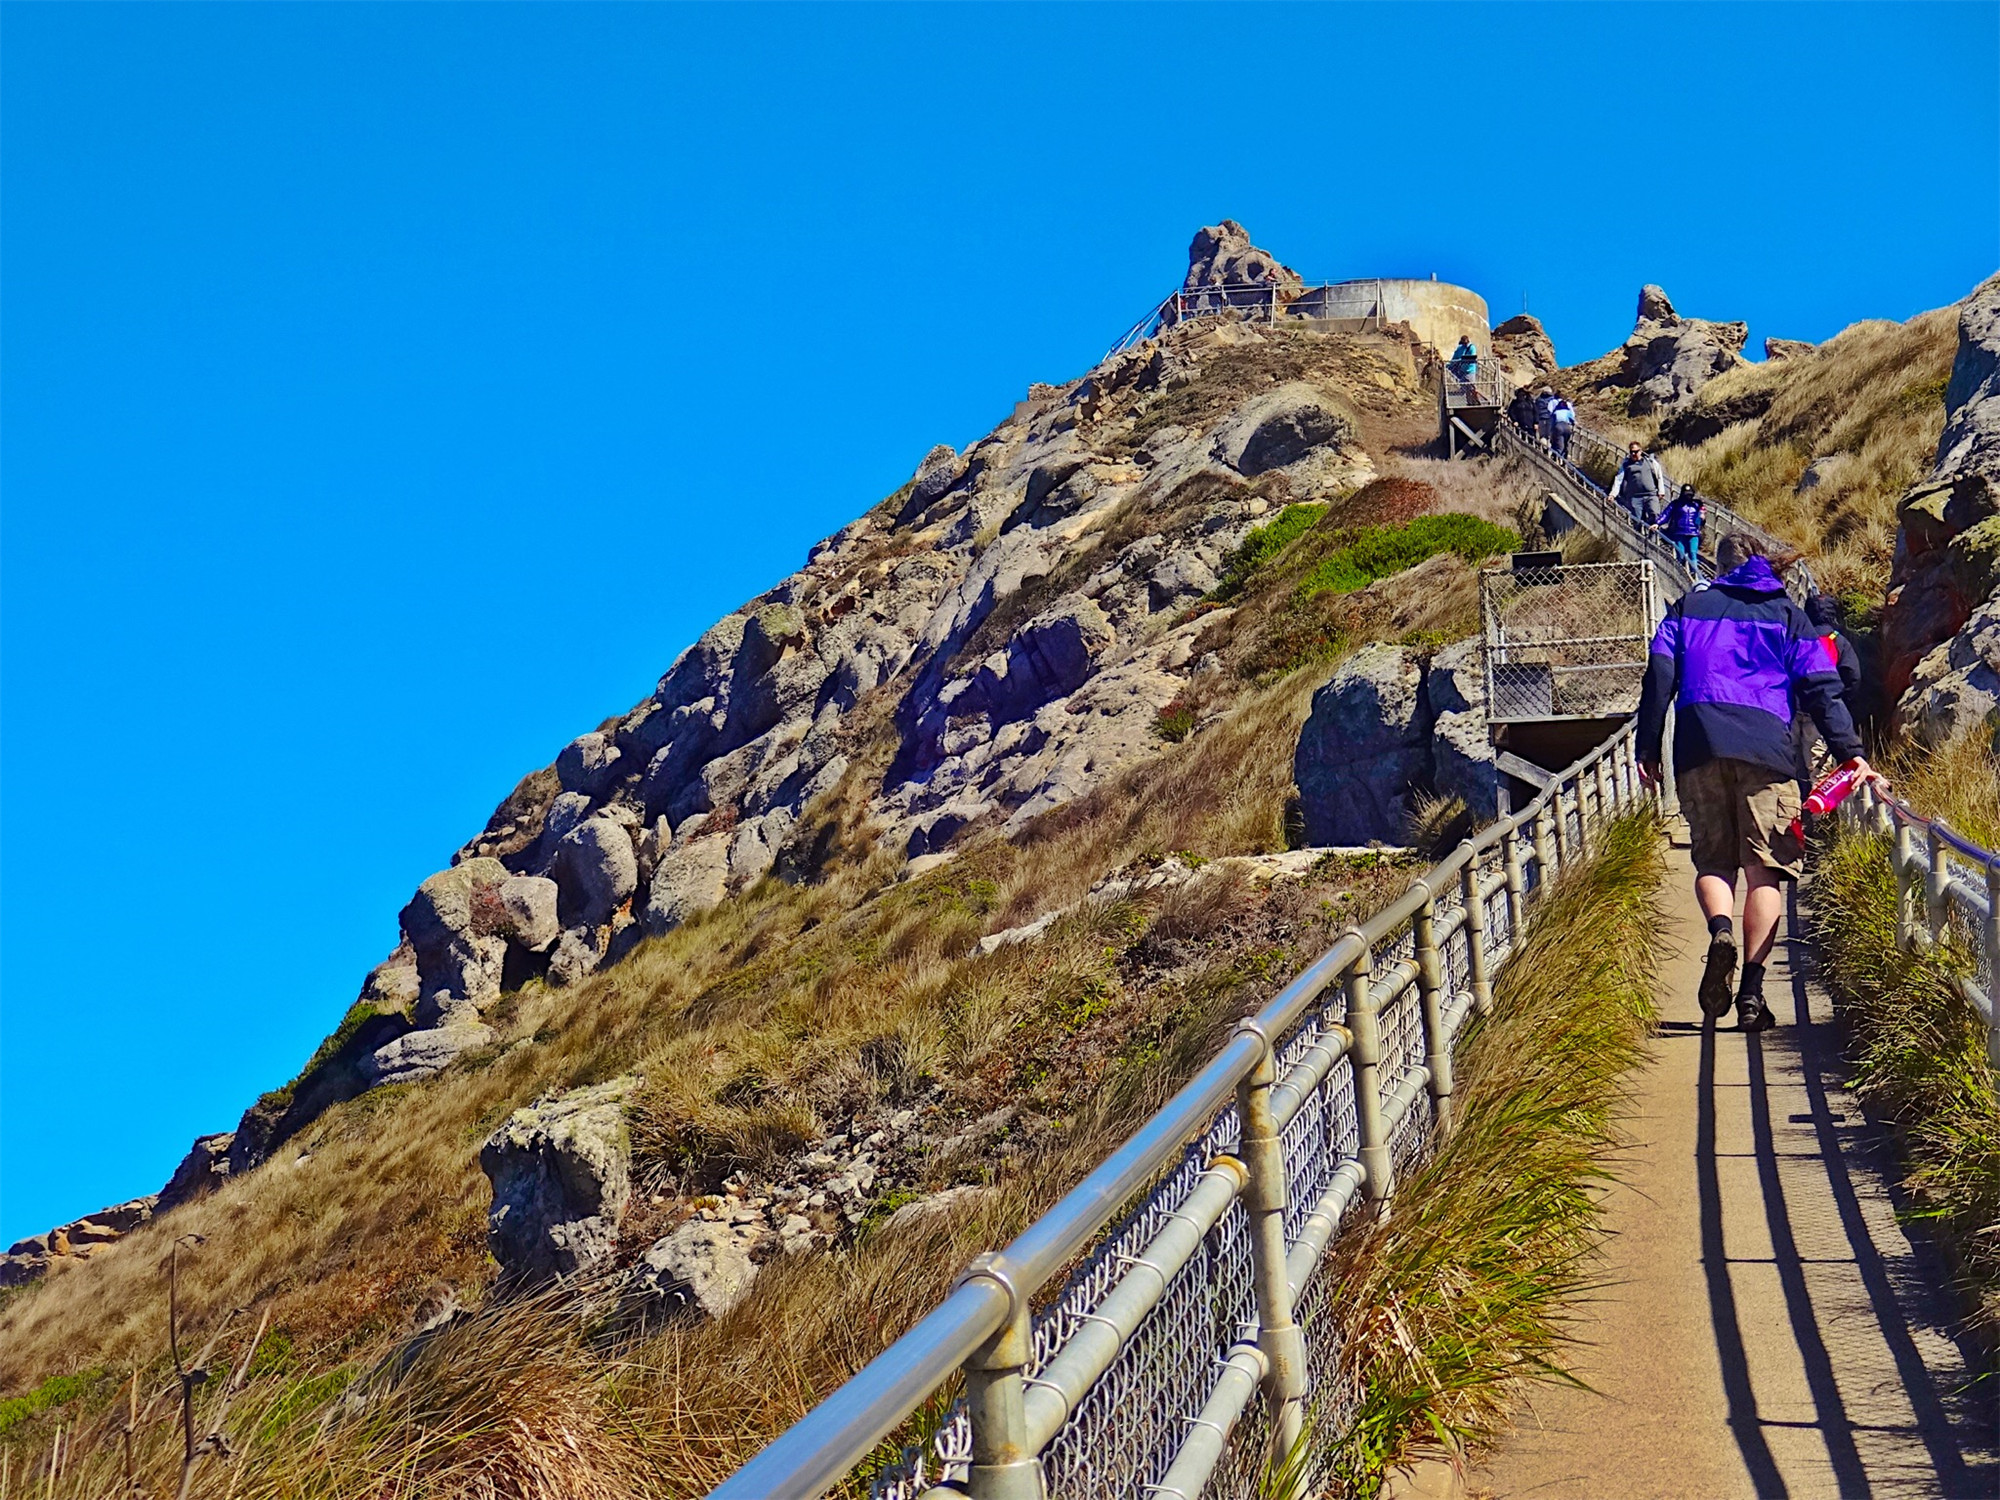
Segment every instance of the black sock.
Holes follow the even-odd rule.
[[[1739,994],[1740,998],[1753,998],[1761,1000],[1765,965],[1747,961],[1742,966]]]
[[[1721,937],[1730,935],[1732,928],[1732,919],[1727,916],[1715,916],[1708,919],[1708,928],[1711,938]]]

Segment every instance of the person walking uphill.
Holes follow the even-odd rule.
[[[1635,441],[1629,445],[1627,457],[1622,461],[1609,491],[1609,499],[1622,505],[1640,526],[1652,524],[1668,491],[1668,481],[1658,458],[1645,451],[1641,443]]]
[[[1693,578],[1699,578],[1698,548],[1705,521],[1705,507],[1692,484],[1682,486],[1678,494],[1664,509],[1657,524],[1674,548],[1682,564]]]
[[[1804,843],[1792,827],[1801,810],[1793,720],[1800,706],[1810,713],[1837,760],[1861,759],[1862,747],[1841,696],[1841,681],[1833,652],[1807,616],[1791,601],[1755,539],[1731,533],[1717,549],[1719,575],[1709,589],[1688,594],[1670,610],[1653,640],[1638,713],[1637,736],[1642,776],[1658,785],[1667,706],[1677,708],[1673,753],[1681,804],[1691,832],[1697,899],[1708,922],[1710,944],[1700,990],[1702,1010],[1712,1019],[1728,1011],[1738,956],[1732,922],[1737,871],[1744,875],[1742,974],[1734,996],[1742,1030],[1755,1033],[1776,1024],[1762,994],[1763,974],[1784,905],[1782,881],[1799,877]],[[1861,760],[1863,776],[1882,782]]]

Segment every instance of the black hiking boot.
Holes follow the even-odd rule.
[[[1700,1003],[1704,1015],[1712,1019],[1723,1017],[1730,1009],[1738,952],[1732,935],[1726,931],[1712,935],[1699,992]]]
[[[1778,1024],[1775,1016],[1765,1003],[1761,995],[1746,995],[1738,997],[1736,1004],[1738,1013],[1739,1029],[1746,1033],[1758,1033],[1769,1030]]]

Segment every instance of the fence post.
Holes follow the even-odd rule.
[[[1607,771],[1607,759],[1601,756],[1594,764],[1593,771],[1598,820],[1600,824],[1608,822],[1612,816],[1612,804]]]
[[[1469,840],[1462,846],[1466,852],[1466,862],[1461,871],[1461,890],[1465,913],[1469,982],[1475,1014],[1488,1015],[1492,1006],[1491,986],[1487,970],[1487,903],[1480,893],[1480,884],[1477,867],[1478,857]]]
[[[1550,875],[1568,865],[1572,857],[1567,824],[1567,813],[1564,805],[1563,782],[1559,779],[1552,783],[1550,805],[1553,861]]]
[[[1914,838],[1903,820],[1892,813],[1893,837],[1891,855],[1894,872],[1897,905],[1896,932],[1898,947],[1907,950],[1914,946],[1914,924],[1911,919],[1912,895],[1908,865],[1914,857]]]
[[[1358,927],[1346,931],[1361,944],[1361,952],[1348,971],[1346,1024],[1353,1038],[1349,1053],[1354,1079],[1359,1142],[1358,1158],[1364,1170],[1366,1196],[1381,1215],[1386,1216],[1393,1187],[1392,1162],[1383,1115],[1380,1090],[1381,1045],[1379,1019],[1371,996],[1372,960],[1366,937]]]
[[[1412,942],[1417,964],[1421,1015],[1426,1045],[1426,1063],[1430,1073],[1429,1089],[1436,1127],[1441,1134],[1449,1134],[1452,1123],[1451,1097],[1453,1090],[1451,1046],[1444,1024],[1443,978],[1441,957],[1435,941],[1436,899],[1427,880],[1416,882],[1424,888],[1425,899],[1412,918]]]
[[[973,1500],[1046,1500],[1046,1487],[1039,1456],[1029,1451],[1025,1418],[1023,1371],[1031,1356],[1032,1328],[1029,1305],[1000,1256],[991,1252],[977,1257],[959,1280],[988,1279],[999,1285],[1008,1294],[1011,1309],[1007,1322],[968,1359],[963,1370],[972,1443],[968,1491]]]
[[[1989,857],[1985,870],[1988,913],[1981,936],[1986,958],[1988,1001],[1995,1014],[1988,1031],[1988,1056],[1996,1076],[2000,1078],[2000,853]]]
[[[1303,1335],[1294,1318],[1288,1273],[1284,1222],[1289,1190],[1282,1141],[1271,1107],[1271,1092],[1277,1074],[1272,1040],[1254,1020],[1245,1019],[1237,1029],[1254,1035],[1263,1046],[1259,1063],[1237,1088],[1240,1129],[1239,1153],[1248,1178],[1241,1198],[1249,1219],[1255,1302],[1259,1320],[1258,1346],[1268,1358],[1264,1387],[1268,1410],[1273,1414],[1272,1445],[1279,1458],[1290,1452],[1302,1429],[1306,1371]]]
[[[1934,821],[1926,829],[1929,874],[1925,892],[1926,924],[1933,941],[1942,940],[1948,923],[1949,901],[1946,887],[1949,875],[1948,849]]]
[[[1575,781],[1574,795],[1577,817],[1576,847],[1574,852],[1577,857],[1586,856],[1591,848],[1592,819],[1588,795],[1589,779],[1579,772]]]
[[[1503,874],[1509,921],[1510,945],[1518,942],[1522,928],[1524,913],[1525,881],[1518,841],[1518,826],[1508,829],[1503,841]]]
[[[1556,857],[1555,845],[1551,833],[1551,821],[1549,804],[1545,802],[1535,815],[1533,827],[1533,845],[1537,868],[1537,885],[1545,890],[1554,877]]]

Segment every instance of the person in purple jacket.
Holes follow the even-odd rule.
[[[1861,759],[1863,750],[1842,697],[1837,663],[1820,631],[1789,598],[1756,539],[1732,533],[1717,546],[1718,576],[1710,588],[1689,593],[1668,612],[1652,642],[1638,713],[1637,736],[1642,776],[1658,785],[1667,707],[1676,707],[1674,762],[1681,805],[1690,829],[1697,899],[1708,922],[1710,941],[1700,992],[1701,1009],[1712,1019],[1728,1011],[1738,955],[1732,924],[1737,870],[1745,879],[1742,976],[1734,997],[1743,1031],[1760,1032],[1776,1023],[1762,996],[1764,971],[1784,905],[1781,880],[1798,878],[1803,862],[1803,840],[1791,829],[1801,810],[1793,720],[1801,708],[1812,715],[1836,760]],[[1862,760],[1864,776],[1882,781]]]
[[[1699,578],[1699,545],[1705,522],[1705,506],[1692,484],[1683,484],[1677,495],[1665,508],[1656,524],[1672,545],[1679,559],[1691,578]]]

